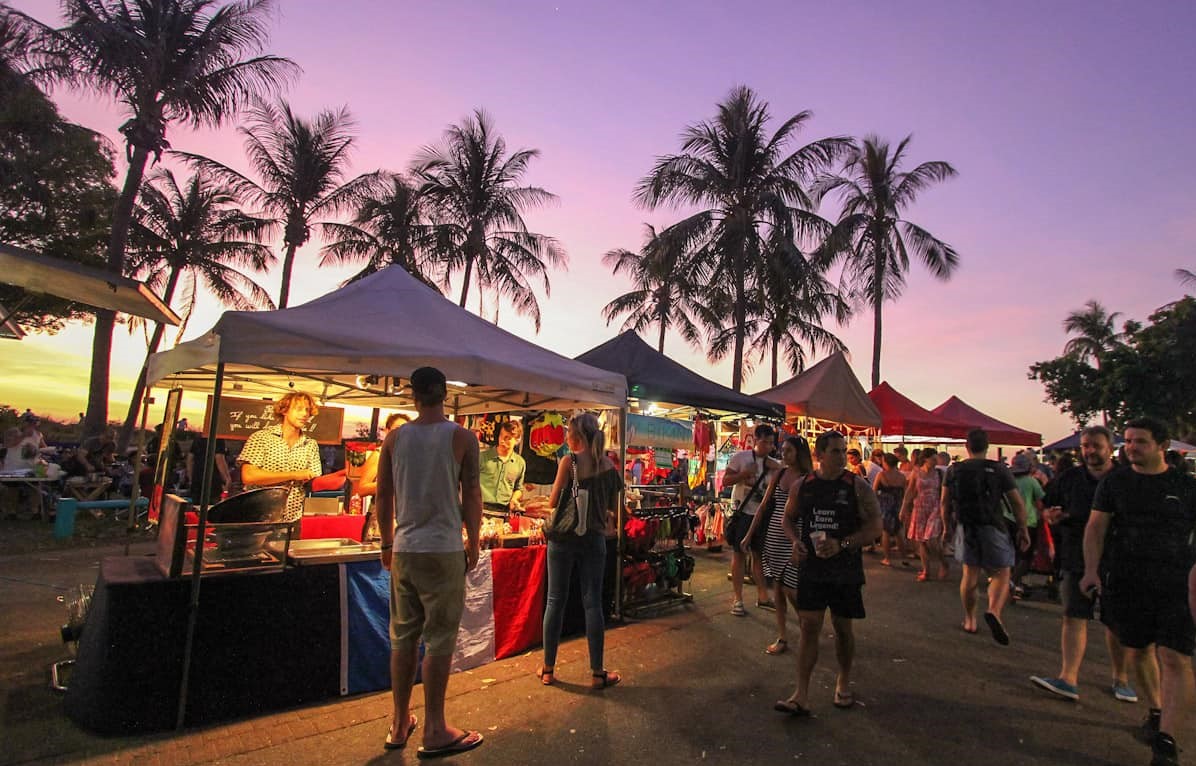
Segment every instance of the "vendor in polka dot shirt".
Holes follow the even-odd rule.
[[[322,474],[322,466],[318,446],[315,440],[305,434],[304,429],[319,410],[311,395],[301,392],[291,392],[275,403],[273,412],[278,424],[256,432],[249,437],[237,460],[241,468],[242,482],[246,488],[290,484],[284,520],[293,522],[301,519],[305,494],[303,484]]]

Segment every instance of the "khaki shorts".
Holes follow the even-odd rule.
[[[390,613],[390,641],[393,650],[409,649],[416,646],[422,634],[426,655],[437,656],[452,655],[455,649],[458,630],[464,607],[465,573],[467,560],[463,551],[449,553],[413,553],[395,552],[392,559]]]

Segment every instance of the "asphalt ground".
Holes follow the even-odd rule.
[[[795,651],[773,657],[763,651],[775,634],[772,613],[749,607],[747,617],[731,616],[726,553],[698,552],[690,605],[608,629],[606,666],[624,673],[624,684],[602,692],[590,692],[584,639],[563,644],[554,687],[542,687],[534,674],[541,660],[536,650],[453,676],[449,685],[449,722],[482,731],[487,741],[478,750],[451,758],[454,763],[511,764],[739,763],[1056,765],[1106,766],[1149,763],[1150,751],[1131,736],[1146,711],[1144,704],[1117,703],[1108,691],[1109,663],[1099,632],[1092,631],[1078,704],[1051,698],[1031,685],[1027,676],[1058,672],[1059,606],[1042,601],[1026,601],[1006,611],[1011,646],[996,646],[985,629],[975,636],[960,631],[956,571],[950,582],[915,583],[916,567],[883,568],[868,556],[867,619],[858,623],[854,690],[859,704],[847,712],[831,706],[835,672],[829,619],[812,685],[812,717],[798,720],[772,711],[773,702],[790,694],[795,678]],[[70,655],[57,633],[66,613],[55,597],[74,584],[94,582],[100,558],[124,553],[120,545],[0,553],[0,765],[35,763],[395,764],[416,761],[414,748],[386,753],[382,748],[390,717],[389,693],[373,693],[215,726],[149,736],[101,738],[78,729],[62,712],[61,696],[49,689],[49,664]],[[147,554],[151,546],[141,541],[132,547],[133,554]],[[415,713],[422,719],[422,697],[417,686]]]

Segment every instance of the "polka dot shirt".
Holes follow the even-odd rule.
[[[238,465],[248,463],[264,471],[281,472],[310,471],[315,475],[322,474],[322,465],[318,446],[315,440],[303,434],[294,446],[289,446],[283,438],[282,425],[278,424],[255,432],[248,439],[237,460]],[[302,516],[305,493],[302,483],[293,483],[288,494],[285,521],[298,521]]]

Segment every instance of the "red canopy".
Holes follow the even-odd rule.
[[[882,415],[882,434],[887,435],[901,435],[952,438],[963,439],[972,426],[931,412],[920,406],[894,389],[887,382],[883,382],[868,394]]]
[[[931,411],[943,417],[968,424],[973,428],[983,428],[988,434],[990,443],[1000,445],[1039,447],[1043,443],[1041,434],[1022,429],[991,417],[967,404],[956,396],[953,396]]]

